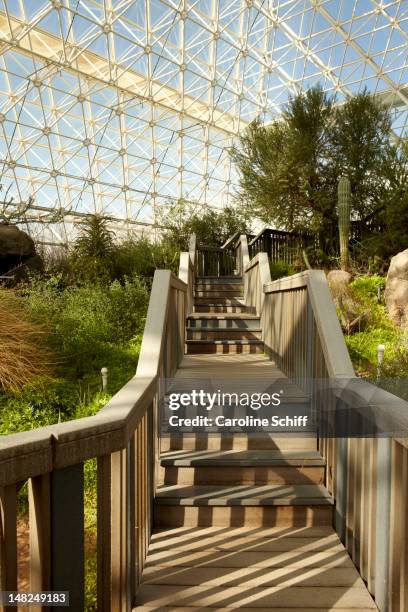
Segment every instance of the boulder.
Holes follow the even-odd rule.
[[[16,226],[12,225],[2,224],[0,222],[0,258],[11,257],[18,257],[23,258],[33,256],[36,254],[34,242],[30,236]]]
[[[385,292],[385,300],[391,320],[399,326],[406,326],[408,313],[408,248],[393,257],[391,261],[387,276]]]
[[[331,270],[327,275],[327,280],[329,284],[334,285],[334,284],[339,285],[349,285],[352,279],[352,275],[349,272],[341,270]]]
[[[43,270],[43,263],[41,258],[36,252],[34,241],[29,235],[14,225],[10,225],[5,223],[0,223],[0,275],[13,276],[7,284],[12,284],[27,277],[28,270]]]

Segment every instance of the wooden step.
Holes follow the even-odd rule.
[[[200,450],[216,451],[220,450],[224,451],[231,450],[239,451],[246,450],[267,450],[292,451],[297,450],[302,451],[315,451],[317,448],[317,441],[315,436],[305,436],[293,435],[275,436],[266,433],[262,434],[240,434],[201,433],[199,434],[172,434],[162,435],[161,440],[161,452],[181,450],[187,451]]]
[[[243,276],[238,276],[231,275],[229,276],[199,276],[195,277],[195,284],[212,284],[210,285],[225,284],[235,283],[242,284],[243,282]]]
[[[194,295],[195,300],[200,301],[204,301],[208,300],[211,302],[221,302],[225,299],[232,300],[237,300],[242,301],[244,296],[242,290],[227,290],[207,291],[195,290]]]
[[[325,462],[318,452],[311,451],[307,452],[251,451],[237,451],[215,452],[202,451],[188,452],[172,451],[163,455],[160,460],[159,477],[159,483],[169,485],[177,484],[190,485],[232,485],[279,484],[320,484],[324,483],[325,467]]]
[[[313,484],[305,485],[275,485],[237,486],[230,487],[220,486],[195,486],[182,486],[178,485],[157,487],[155,500],[156,505],[201,506],[285,506],[333,505],[332,498],[324,486]]]
[[[213,304],[203,303],[201,301],[194,304],[194,313],[236,313],[255,314],[255,308],[246,306],[244,304],[236,305],[227,305],[224,303],[211,303]]]
[[[195,295],[195,301],[199,304],[205,304],[209,306],[217,306],[221,305],[228,306],[245,306],[242,296],[237,296],[213,295],[212,294],[203,296],[199,295]]]
[[[333,500],[324,487],[320,485],[288,485],[240,486],[176,486],[164,486],[157,489],[154,507],[155,526],[179,526],[183,525],[202,526],[229,526],[302,525],[331,525]]]
[[[186,327],[187,339],[192,340],[246,340],[244,339],[253,340],[261,340],[262,332],[261,328],[245,329],[213,328],[211,329],[203,328]]]
[[[187,327],[193,329],[226,329],[230,330],[235,329],[260,329],[260,318],[254,315],[243,313],[227,313],[223,314],[203,313],[193,313],[187,317]]]
[[[208,282],[196,282],[194,285],[194,289],[197,291],[208,291],[212,292],[225,291],[223,290],[230,291],[235,291],[238,293],[242,293],[244,284],[243,282],[232,282],[214,283]]]
[[[193,506],[154,504],[154,523],[156,527],[178,527],[182,526],[195,527],[207,527],[214,526],[230,528],[244,526],[248,528],[272,526],[290,527],[299,526],[309,527],[316,526],[331,526],[333,521],[332,507],[328,505],[313,505],[303,506],[297,505],[277,506]]]
[[[250,353],[264,353],[264,343],[260,340],[194,340],[186,340],[186,350],[187,354],[227,354]]]

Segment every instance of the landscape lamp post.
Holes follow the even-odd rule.
[[[377,347],[377,377],[376,382],[379,383],[381,375],[381,369],[384,356],[385,348],[384,344],[379,344]]]

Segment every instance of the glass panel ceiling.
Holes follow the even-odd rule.
[[[257,115],[269,122],[280,113],[290,95],[318,83],[336,95],[339,102],[366,87],[393,108],[395,135],[405,135],[408,105],[408,1],[349,0],[105,0],[0,0],[0,155],[3,191],[20,203],[35,198],[27,217],[48,222],[33,224],[42,239],[53,242],[65,242],[71,238],[80,215],[97,211],[120,221],[118,227],[138,228],[157,223],[159,210],[185,199],[218,208],[230,202],[238,180],[229,161],[228,148],[236,135]]]

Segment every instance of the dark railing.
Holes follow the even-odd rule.
[[[308,236],[297,233],[273,229],[264,229],[250,241],[248,246],[250,259],[252,259],[260,252],[266,252],[269,258],[272,263],[283,262],[290,265],[294,265],[298,261],[302,259],[302,250],[313,243],[313,238]]]
[[[248,261],[248,248],[246,235],[241,235],[237,233],[225,243],[222,247],[208,246],[198,246],[196,251],[195,264],[195,273],[197,277],[206,276],[211,276],[215,277],[243,275],[244,262]]]
[[[217,277],[222,276],[230,276],[235,274],[236,266],[235,249],[229,247],[225,249],[220,247],[204,246],[200,246],[197,251],[196,262],[196,276],[213,276]]]

